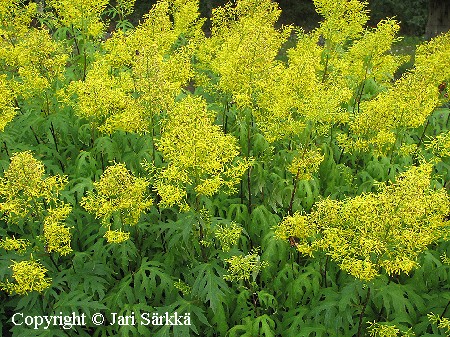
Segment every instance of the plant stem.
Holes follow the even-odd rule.
[[[293,180],[293,190],[291,196],[290,202],[288,210],[288,215],[292,215],[292,211],[294,199],[297,188],[298,179],[300,171],[300,169],[298,169],[295,177]]]
[[[449,300],[441,315],[441,317],[445,317],[443,316],[445,315],[447,310],[450,306],[450,300]]]
[[[82,80],[84,81],[86,79],[87,65],[87,56],[86,49],[87,48],[83,47],[83,76]]]
[[[59,155],[59,151],[58,144],[56,134],[53,123],[51,121],[50,125],[50,129],[52,136],[52,137],[54,141],[56,151]],[[65,169],[63,164],[60,159],[57,160],[59,161],[62,171],[64,172]]]
[[[56,268],[59,273],[61,271],[57,264],[56,263],[51,253],[49,253],[50,260],[51,260],[53,264]]]
[[[227,131],[228,116],[229,108],[229,104],[227,100],[225,103],[225,105],[223,115],[222,121],[223,123],[223,131],[226,135]]]
[[[323,273],[322,271],[323,287],[325,288],[327,287],[327,283],[326,279],[327,275],[327,270],[329,259],[329,255],[326,255],[324,266]]]
[[[294,187],[292,192],[289,206],[288,211],[288,215],[292,215],[293,202],[297,188],[298,180],[300,173],[300,168],[299,168],[293,181]],[[305,146],[303,150],[302,156],[301,158],[303,159],[305,155],[307,147]],[[308,139],[309,139],[309,135],[310,136],[309,134]],[[309,140],[308,141],[309,144]]]
[[[7,141],[3,141],[4,147],[5,150],[8,157],[10,157],[10,156],[6,142]]]
[[[417,145],[417,149],[421,145],[426,132],[426,130],[429,124],[430,120],[430,118],[427,118],[426,125],[425,123],[424,129]]]
[[[358,328],[357,335],[355,336],[360,337],[361,335],[362,323],[367,305],[370,297],[371,288],[369,287],[368,286],[367,294],[365,299],[363,305],[359,318]]]
[[[251,168],[249,167],[247,171],[247,179],[248,199],[248,213],[251,214],[252,212],[252,208],[251,187]],[[252,119],[252,115],[250,111],[249,121],[247,125],[247,158],[250,158],[251,136]]]

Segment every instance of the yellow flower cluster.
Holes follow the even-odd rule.
[[[268,262],[266,261],[261,262],[258,253],[257,249],[253,249],[248,255],[242,256],[234,256],[224,261],[230,264],[228,270],[229,274],[224,275],[224,279],[230,281],[238,281],[242,280],[246,281],[255,280],[259,272],[264,268],[268,266]]]
[[[200,97],[187,96],[169,111],[167,119],[162,122],[162,135],[157,144],[158,149],[163,153],[168,165],[159,175],[156,185],[156,189],[161,197],[161,205],[166,208],[176,204],[186,209],[186,203],[184,199],[188,186],[192,186],[198,194],[210,196],[216,193],[223,186],[233,191],[234,186],[239,182],[241,176],[251,163],[245,161],[233,166],[233,161],[239,153],[236,139],[232,136],[223,134],[221,129],[218,125],[214,125],[214,115],[207,110],[206,102]]]
[[[353,43],[353,44],[343,56],[341,60],[337,62],[336,66],[343,76],[352,81],[348,84],[353,87],[360,85],[364,81],[370,78],[375,80],[379,84],[389,85],[396,70],[403,62],[407,61],[404,57],[391,55],[390,51],[394,42],[399,40],[396,36],[400,28],[398,22],[392,19],[380,21],[375,30],[366,30],[361,38]]]
[[[364,2],[356,0],[314,0],[314,4],[318,13],[322,15],[325,19],[320,25],[319,32],[328,42],[334,45],[338,44],[342,44],[349,40],[359,37],[363,31],[363,27],[369,19],[366,8],[367,2]]]
[[[48,252],[52,252],[54,251],[59,253],[62,255],[66,255],[71,254],[72,250],[70,246],[71,238],[70,228],[64,226],[63,222],[68,216],[72,210],[71,206],[67,204],[62,205],[53,209],[52,208],[48,209],[48,213],[44,220],[43,230],[44,232],[44,236]]]
[[[320,165],[324,159],[324,155],[321,154],[320,150],[307,150],[306,148],[298,154],[293,160],[288,169],[298,180],[309,180],[312,178],[311,174],[317,171]]]
[[[63,48],[61,43],[55,42],[52,38],[49,32],[45,29],[32,29],[14,45],[3,41],[1,50],[0,57],[8,66],[9,70],[15,71],[20,77],[14,82],[14,91],[19,95],[25,98],[36,96],[40,97],[45,90],[51,87],[52,83],[57,79],[62,79],[68,57]]]
[[[134,9],[135,1],[137,0],[117,0],[117,4],[116,7],[122,17],[127,16],[133,13]]]
[[[308,215],[295,214],[284,219],[276,229],[276,235],[282,239],[295,239],[297,248],[304,254],[312,255],[313,251],[321,249],[351,275],[364,280],[370,280],[377,276],[382,268],[390,275],[403,272],[408,273],[418,266],[417,259],[420,253],[426,250],[428,245],[450,234],[443,218],[450,212],[450,200],[445,189],[433,190],[430,187],[431,164],[423,164],[402,173],[392,185],[379,184],[380,191],[376,193],[368,193],[341,201],[325,199],[316,203],[313,212]]]
[[[36,3],[32,2],[26,6],[21,1],[3,1],[0,5],[0,62],[3,68],[0,72],[8,76],[8,80],[0,74],[0,92],[2,99],[0,99],[0,110],[3,114],[0,131],[15,115],[11,102],[20,97],[25,99],[36,97],[43,99],[47,89],[49,89],[58,78],[62,80],[68,56],[61,43],[54,41],[49,32],[43,28],[35,28],[31,24],[37,13]]]
[[[315,247],[315,243],[312,239],[316,237],[318,233],[318,229],[312,225],[308,221],[308,217],[297,212],[293,214],[295,215],[285,217],[282,222],[278,224],[275,228],[275,236],[282,240],[295,240],[295,246],[298,251],[306,255],[313,256],[313,252],[319,247]]]
[[[109,230],[111,229],[107,230],[104,236],[105,237],[108,243],[121,243],[128,240],[130,236],[130,233],[128,232],[124,232],[121,230]]]
[[[2,248],[8,251],[10,250],[14,250],[19,252],[24,252],[30,244],[29,240],[23,239],[18,239],[5,237],[4,239],[0,240],[0,248]]]
[[[101,15],[110,1],[106,0],[51,0],[47,3],[56,10],[59,19],[62,26],[75,28],[81,31],[84,36],[99,37],[104,31],[106,27],[104,22],[102,22]]]
[[[125,72],[120,73],[116,76],[112,75],[112,70],[109,65],[102,61],[94,63],[87,75],[85,81],[77,81],[71,82],[67,90],[68,95],[76,94],[77,99],[71,102],[77,114],[81,117],[87,118],[100,124],[99,131],[110,133],[117,129],[132,132],[144,132],[148,127],[148,123],[142,119],[139,111],[143,108],[136,104],[134,99],[129,91],[133,86],[133,80],[130,74]]]
[[[0,131],[3,131],[6,125],[13,120],[16,114],[16,108],[14,105],[15,96],[13,92],[10,87],[10,84],[8,80],[6,75],[0,75]]]
[[[87,211],[96,215],[96,218],[100,218],[103,225],[109,228],[113,219],[122,225],[136,225],[142,213],[152,205],[153,201],[146,194],[149,183],[145,178],[139,178],[135,177],[129,172],[124,164],[114,164],[106,169],[98,181],[94,183],[95,192],[90,191],[87,196],[82,198],[81,204]],[[111,238],[117,234],[109,234]]]
[[[450,335],[450,319],[439,315],[437,314],[431,313],[427,315],[427,316],[430,322],[431,322],[437,325],[437,327],[444,330],[447,336]]]
[[[415,128],[423,124],[432,111],[439,105],[439,94],[438,85],[445,79],[450,77],[450,68],[446,66],[450,53],[450,33],[446,33],[417,48],[415,63],[415,68],[398,80],[386,91],[379,94],[375,99],[362,102],[360,106],[361,112],[350,123],[351,132],[360,139],[365,139],[381,154],[386,152],[382,149],[390,148],[397,138],[392,131],[404,128]],[[352,140],[344,139],[343,147],[351,147]]]
[[[233,222],[229,225],[218,225],[214,233],[215,237],[219,240],[221,247],[224,252],[228,252],[234,245],[236,245],[240,237],[243,228],[235,223]]]
[[[442,256],[441,254],[441,260],[443,264],[450,265],[450,256],[449,258],[445,252]]]
[[[4,282],[0,282],[0,288],[12,295],[12,294],[16,293],[20,295],[35,291],[41,292],[51,286],[51,279],[45,277],[47,269],[38,262],[33,260],[29,261],[13,262],[13,264],[10,268],[12,269],[12,278],[16,281],[13,283],[8,281]]]
[[[9,221],[16,222],[24,218],[32,212],[36,216],[41,216],[45,208],[45,204],[56,203],[59,191],[63,189],[67,182],[67,177],[58,175],[44,178],[45,169],[43,164],[34,158],[31,151],[15,153],[11,158],[11,162],[3,177],[0,178],[0,195],[5,201],[0,203],[0,210],[8,217]]]
[[[440,134],[438,135],[434,138],[429,141],[425,142],[425,148],[430,150],[434,153],[433,154],[439,157],[445,157],[450,156],[450,132],[445,132],[447,133]]]
[[[104,44],[106,54],[101,54],[88,70],[85,81],[77,81],[70,84],[66,94],[70,96],[75,95],[77,100],[68,100],[78,115],[96,122],[102,132],[111,133],[117,130],[142,133],[152,130],[153,124],[153,116],[172,107],[176,97],[192,76],[191,59],[197,38],[201,36],[201,20],[198,20],[198,1],[180,0],[173,1],[165,0],[157,2],[145,17],[145,21],[128,34],[118,30]],[[183,45],[176,47],[181,35],[192,38]]]
[[[174,283],[174,287],[180,291],[182,292],[182,294],[186,296],[186,295],[190,294],[192,289],[191,288],[189,285],[184,282],[180,280],[179,280],[175,282]]]
[[[400,332],[400,330],[393,325],[383,324],[378,323],[374,321],[375,322],[368,322],[369,326],[368,331],[371,337],[397,337]],[[404,335],[402,334],[402,336],[406,336]]]
[[[22,1],[12,0],[4,0],[0,2],[0,35],[4,37],[4,40],[8,40],[12,44],[13,44],[27,33],[31,22],[37,12],[37,4],[33,2],[23,5]]]
[[[269,0],[239,0],[234,7],[230,4],[214,9],[212,20],[212,36],[202,44],[198,54],[200,60],[206,68],[210,69],[220,76],[218,85],[220,89],[231,95],[240,107],[252,106],[258,92],[265,86],[265,82],[270,78],[274,64],[273,62],[280,48],[290,35],[292,28],[287,27],[279,31],[273,28],[281,12],[277,7],[276,3]]]

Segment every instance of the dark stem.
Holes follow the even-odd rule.
[[[83,81],[86,79],[87,61],[87,58],[86,49],[84,46],[83,51],[83,79],[82,77]]]
[[[323,283],[323,287],[325,288],[327,287],[327,283],[326,279],[327,275],[327,270],[329,259],[329,255],[326,255],[324,266],[323,272],[322,273]]]
[[[78,44],[78,43],[75,32],[73,25],[72,23],[71,27],[72,29],[72,33],[74,41],[75,46],[77,51],[77,55],[80,55],[80,50]]]
[[[56,268],[58,271],[59,272],[61,271],[57,264],[56,263],[51,253],[49,253],[49,256],[53,264]]]
[[[340,164],[340,162],[342,158],[342,156],[344,152],[344,148],[342,148],[342,149],[339,156],[337,163],[338,164]]]
[[[359,95],[357,99],[357,111],[359,115],[360,112],[360,104],[362,97],[363,92],[365,85],[365,79],[361,86],[361,91],[360,89]]]
[[[40,144],[40,141],[35,131],[31,125],[30,124],[30,128],[37,142],[37,144]]]
[[[441,317],[445,317],[443,316],[447,313],[446,312],[450,305],[450,299],[443,311],[441,315]]]
[[[427,118],[426,125],[425,123],[424,129],[417,145],[417,149],[420,146],[422,142],[426,132],[426,130],[429,124],[430,120],[430,118]]]
[[[94,147],[95,137],[95,123],[91,123],[91,131],[90,129],[91,137],[91,145],[92,149]]]
[[[293,186],[294,184],[293,190],[291,196],[290,202],[288,210],[288,215],[292,215],[292,211],[294,199],[297,188],[298,179],[300,171],[300,169],[298,169],[295,177],[293,180]]]
[[[101,157],[101,161],[102,171],[103,172],[105,171],[104,158],[103,151],[100,152]]]
[[[259,316],[258,299],[258,294],[255,292],[253,292],[252,295],[252,301],[254,309],[254,312],[256,316]]]
[[[53,123],[51,121],[50,126],[50,128],[52,136],[54,141],[56,152],[59,154],[58,144],[56,134]],[[57,160],[59,161],[62,171],[64,172],[65,169],[63,164],[60,159]]]
[[[362,323],[367,305],[370,297],[370,293],[371,289],[369,286],[368,289],[366,297],[364,301],[363,305],[359,318],[358,328],[357,335],[355,336],[359,337],[361,336],[362,324]]]
[[[7,145],[5,141],[3,141],[4,147],[6,152],[8,156],[9,158],[10,156]]]
[[[51,121],[50,126],[50,128],[53,140],[54,140],[55,147],[57,152],[59,153],[58,144],[56,136],[56,134],[53,123]]]
[[[355,97],[355,104],[353,105],[353,109],[352,113],[354,114],[355,110],[355,106],[357,105],[357,110],[359,115],[360,109],[360,104],[367,77],[369,64],[367,64],[365,70],[364,78],[362,84],[361,82],[361,87],[358,94],[357,93],[357,97]]]

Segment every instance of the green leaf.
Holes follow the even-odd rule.
[[[225,270],[217,265],[214,261],[210,263],[203,263],[194,268],[192,272],[196,278],[192,287],[192,295],[201,299],[209,304],[214,313],[218,312],[219,306],[223,306],[223,303],[226,303],[226,297],[230,291],[227,284],[224,280],[223,277]]]

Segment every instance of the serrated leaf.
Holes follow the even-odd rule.
[[[209,304],[214,313],[216,313],[219,305],[225,302],[225,297],[230,291],[226,282],[224,281],[223,276],[225,270],[216,264],[211,262],[212,263],[203,263],[198,266],[192,271],[196,278],[196,279],[192,287],[192,295],[198,297],[207,302],[209,302]]]

